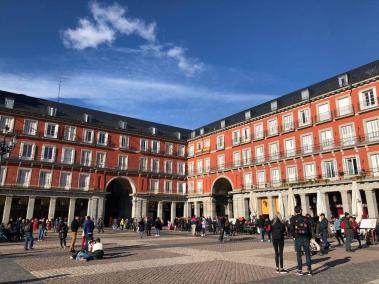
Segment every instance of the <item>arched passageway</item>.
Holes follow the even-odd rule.
[[[111,181],[108,185],[106,189],[108,194],[106,198],[105,213],[104,220],[106,225],[110,225],[110,220],[112,217],[112,220],[123,218],[132,218],[132,210],[133,206],[132,201],[132,197],[131,195],[133,192],[132,186],[128,179],[120,177],[121,178],[116,178]]]
[[[232,191],[232,185],[228,179],[226,178],[220,177],[214,184],[212,190],[213,197],[215,201],[216,209],[216,215],[218,216],[222,216],[229,215],[229,217],[233,217],[233,196],[228,193]]]

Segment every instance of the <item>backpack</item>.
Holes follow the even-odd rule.
[[[296,218],[294,221],[294,231],[295,235],[303,235],[301,236],[309,235],[310,231],[309,225],[304,217],[300,218]]]

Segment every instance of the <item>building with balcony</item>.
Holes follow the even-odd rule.
[[[260,214],[272,216],[279,211],[279,195],[286,202],[289,190],[294,193],[296,202],[306,214],[317,215],[316,198],[321,198],[326,208],[327,217],[351,211],[351,191],[354,186],[360,190],[364,214],[370,217],[378,217],[379,189],[379,104],[377,94],[379,86],[379,60],[253,107],[193,130],[180,128],[7,92],[0,91],[0,128],[5,141],[15,134],[18,138],[16,146],[9,155],[2,157],[0,174],[0,216],[5,223],[11,217],[59,217],[72,219],[76,215],[108,218],[158,216],[166,221],[178,216],[204,215],[213,217],[226,214],[232,217],[247,217]]]

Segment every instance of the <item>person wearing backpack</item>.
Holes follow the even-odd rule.
[[[295,213],[296,215],[292,217],[290,222],[291,226],[291,231],[294,238],[295,248],[297,256],[297,270],[296,275],[300,276],[304,275],[302,271],[302,252],[304,252],[306,257],[307,271],[306,275],[312,276],[311,262],[310,245],[310,237],[311,235],[309,219],[302,215],[302,210],[300,206],[295,206]]]

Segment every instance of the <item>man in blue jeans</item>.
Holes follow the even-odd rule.
[[[83,227],[84,232],[86,240],[86,248],[84,249],[88,250],[88,243],[91,239],[93,236],[94,227],[94,223],[91,219],[90,216],[87,216],[87,219],[84,224]]]
[[[297,256],[297,270],[296,275],[300,276],[304,275],[302,271],[302,252],[304,252],[306,256],[307,272],[305,275],[312,275],[311,263],[310,246],[309,246],[311,234],[311,227],[308,218],[302,215],[302,210],[300,206],[295,206],[295,213],[296,215],[291,218],[290,223],[290,228],[291,232],[294,237],[295,248]]]
[[[321,212],[320,217],[319,232],[322,243],[323,252],[325,253],[328,249],[330,245],[328,241],[328,229],[329,223],[327,219],[325,218],[325,214]],[[319,254],[322,255],[322,253]]]

